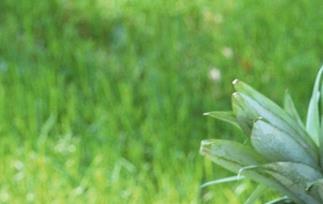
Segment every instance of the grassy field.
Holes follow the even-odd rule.
[[[285,90],[289,89],[304,116],[314,77],[323,60],[323,6],[321,0],[282,0],[264,1],[242,0],[197,0],[191,1],[149,0],[49,0],[45,1],[13,0],[0,0],[0,203],[227,203],[234,204],[243,203],[254,186],[251,182],[227,184],[203,189],[199,187],[204,182],[230,174],[202,158],[198,152],[200,140],[208,138],[237,138],[243,141],[240,133],[223,123],[202,116],[203,112],[230,108],[231,80],[239,78],[251,84],[280,103]]]

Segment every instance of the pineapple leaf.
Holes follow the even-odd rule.
[[[288,91],[285,92],[284,103],[284,108],[290,115],[291,116],[295,119],[302,128],[305,128],[300,116],[296,108],[293,100],[291,96]]]
[[[264,157],[273,162],[278,161],[288,161],[304,163],[316,168],[318,164],[317,160],[307,153],[306,149],[296,141],[294,137],[290,136],[288,132],[284,132],[271,125],[271,124],[261,119],[259,119],[254,125],[252,132],[251,138],[251,142],[256,151],[260,153]]]
[[[246,177],[240,176],[231,176],[233,177],[229,177],[218,179],[211,181],[205,183],[201,185],[201,188],[203,188],[214,185],[225,183],[236,181],[238,181],[243,179]]]
[[[310,101],[305,126],[302,121],[291,97],[288,92],[285,94],[284,109],[245,83],[237,80],[233,82],[234,87],[236,92],[232,94],[232,112],[212,112],[207,114],[219,119],[229,122],[241,128],[246,134],[250,136],[251,145],[245,146],[239,143],[223,140],[208,140],[202,141],[200,152],[212,160],[217,164],[229,170],[238,174],[237,176],[213,181],[206,183],[206,186],[214,184],[238,180],[242,178],[248,178],[261,184],[275,189],[284,194],[283,198],[271,201],[266,204],[291,203],[318,204],[323,202],[323,100],[323,66],[322,66],[315,81],[312,97]],[[251,203],[255,201],[260,195],[263,190],[259,186],[246,202]]]
[[[294,202],[292,202],[287,196],[283,196],[285,197],[278,198],[274,200],[264,203],[266,204],[294,204]]]
[[[314,84],[312,96],[310,101],[307,114],[306,127],[307,130],[314,141],[318,144],[319,144],[320,126],[320,115],[319,111],[320,103],[320,89],[322,85],[323,73],[323,66],[322,66],[318,74]]]
[[[258,116],[257,112],[250,108],[240,96],[238,93],[233,93],[232,96],[232,106],[233,112],[236,117],[237,121],[241,128],[245,133],[246,135],[250,135],[253,123]]]
[[[227,122],[233,125],[239,129],[241,129],[235,116],[233,113],[234,112],[228,111],[212,111],[214,112],[210,112],[204,113],[205,116],[209,116],[217,119],[220,120]]]
[[[320,164],[323,169],[323,137],[322,139],[323,135],[323,115],[322,113],[321,120],[321,124],[320,139]],[[323,89],[322,92],[322,93],[323,96],[323,92]],[[323,99],[322,95],[322,97],[322,101]],[[323,109],[322,110],[323,112]]]
[[[204,140],[201,142],[200,153],[204,155],[209,158],[214,162],[219,165],[235,173],[238,173],[240,169],[246,166],[255,165],[260,164],[263,160],[255,151],[248,147],[239,143],[234,142],[225,140]]]
[[[322,201],[323,199],[323,178],[321,178],[319,179],[314,181],[307,184],[306,191],[313,192],[311,193],[316,193],[321,199]]]
[[[318,198],[312,195],[306,191],[307,183],[312,182],[322,177],[321,173],[315,169],[307,165],[299,163],[289,162],[277,162],[258,166],[257,168],[247,169],[243,172],[244,175],[258,182],[281,191],[282,192],[293,200],[298,203],[305,203],[318,204],[322,202],[322,200],[317,200]]]
[[[277,128],[281,130],[289,133],[299,144],[303,146],[310,155],[318,161],[318,149],[316,145],[304,129],[285,111],[273,102],[252,88],[248,85],[244,83],[239,81],[234,81],[236,91],[239,91],[234,94],[235,100],[239,102],[240,106],[243,106],[243,109],[248,110],[252,110],[246,111],[245,118],[245,123],[250,126],[251,122],[259,118],[262,118],[270,123]],[[253,118],[250,117],[255,114],[250,112],[252,111],[257,113],[258,117]],[[238,114],[236,118],[238,119]]]
[[[319,179],[309,183],[308,184],[306,188],[306,190],[310,190],[313,186],[322,185],[323,187],[323,178],[322,178],[320,179]]]

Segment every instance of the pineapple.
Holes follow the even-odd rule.
[[[284,103],[284,108],[282,108],[266,97],[242,81],[234,80],[233,85],[236,92],[232,94],[232,111],[219,111],[211,112],[204,114],[230,123],[237,127],[247,135],[248,141],[245,145],[235,142],[221,139],[205,140],[201,142],[200,153],[210,159],[217,164],[234,173],[236,176],[220,179],[206,183],[203,186],[245,179],[250,179],[260,184],[245,203],[252,203],[265,191],[267,187],[274,189],[281,193],[282,197],[267,203],[281,203],[318,204],[323,203],[323,66],[319,71],[314,86],[307,113],[306,124],[303,123],[297,111],[290,95],[286,92]]]

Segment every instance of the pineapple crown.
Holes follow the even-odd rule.
[[[299,114],[289,93],[286,92],[284,100],[284,109],[242,81],[234,80],[233,84],[235,91],[232,95],[232,111],[215,111],[204,114],[230,123],[245,133],[248,137],[249,142],[245,145],[232,141],[217,139],[207,140],[201,141],[200,153],[210,159],[217,164],[236,174],[236,176],[220,179],[206,183],[202,187],[220,183],[234,181],[246,178],[259,183],[258,187],[245,203],[253,203],[265,190],[268,186],[281,192],[284,196],[268,203],[285,203],[290,201],[295,203],[318,204],[323,203],[323,65],[318,73],[314,86],[307,113],[306,123],[304,124]]]

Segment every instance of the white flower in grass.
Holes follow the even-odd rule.
[[[209,78],[214,81],[216,81],[216,82],[221,80],[221,71],[217,68],[213,67],[215,68],[210,69],[209,72]]]

